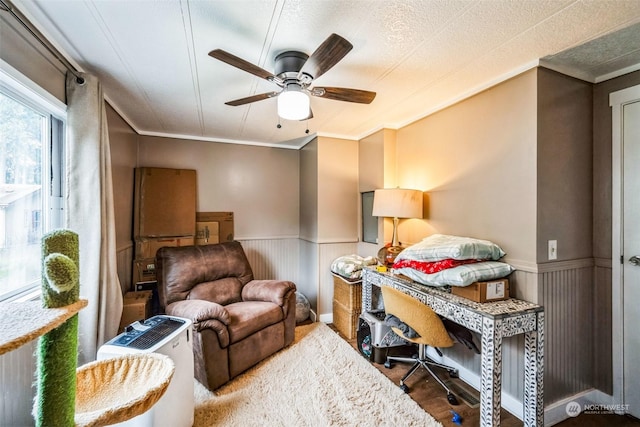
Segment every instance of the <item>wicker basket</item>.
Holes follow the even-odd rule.
[[[337,330],[348,339],[355,339],[356,337],[358,319],[361,312],[354,312],[349,310],[343,305],[335,300],[333,302],[333,323]]]
[[[334,290],[334,300],[340,303],[347,308],[347,310],[360,313],[362,306],[362,281],[349,281],[333,274]]]
[[[359,315],[361,314],[362,302],[362,286],[361,281],[350,281],[333,274],[334,288],[333,311],[333,323],[336,328],[341,333],[348,339],[354,339],[356,336],[356,332]]]

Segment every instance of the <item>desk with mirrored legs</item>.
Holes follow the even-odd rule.
[[[383,308],[383,303],[379,288],[383,286],[389,286],[404,292],[428,305],[437,313],[481,335],[481,359],[480,426],[500,426],[502,357],[502,338],[520,334],[524,334],[525,347],[524,352],[524,384],[523,417],[524,425],[530,427],[542,427],[544,418],[543,394],[544,314],[543,308],[533,303],[515,299],[488,303],[478,303],[452,294],[436,288],[422,285],[402,276],[397,276],[390,273],[381,273],[371,268],[365,268],[363,272],[362,297],[362,312]]]

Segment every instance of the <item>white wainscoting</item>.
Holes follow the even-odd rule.
[[[242,246],[246,254],[256,279],[266,279],[289,280],[295,283],[298,281],[299,273],[299,260],[300,246],[299,239],[295,238],[278,238],[274,239],[238,239]]]
[[[13,351],[3,354],[0,358],[0,392],[2,396],[0,407],[0,426],[34,426],[34,421],[31,414],[35,392],[34,386],[36,364],[35,351],[38,343],[36,339]]]

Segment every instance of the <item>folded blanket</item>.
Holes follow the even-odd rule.
[[[429,286],[466,286],[474,282],[490,280],[501,278],[508,276],[515,268],[506,263],[495,261],[482,261],[463,265],[443,270],[433,274],[426,274],[412,268],[406,267],[394,269],[394,273],[403,275],[419,283]]]

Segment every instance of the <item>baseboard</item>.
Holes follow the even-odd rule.
[[[584,409],[586,405],[614,405],[613,401],[614,397],[596,389],[590,389],[550,404],[545,407],[545,426],[552,426],[572,417],[577,416]],[[580,411],[574,411],[578,404]]]
[[[329,313],[327,314],[322,314],[319,316],[319,320],[320,322],[330,324],[328,323],[333,323],[333,313]]]

